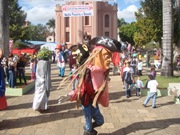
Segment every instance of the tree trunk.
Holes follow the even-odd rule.
[[[162,65],[161,74],[163,76],[173,76],[173,56],[172,52],[173,41],[174,25],[172,17],[173,17],[173,12],[172,7],[173,9],[172,0],[163,0],[163,42],[162,40],[163,45],[162,49],[163,53]]]
[[[9,28],[8,13],[8,5],[7,0],[0,0],[0,48],[4,51],[4,55],[7,56],[9,52]]]
[[[178,21],[178,28],[180,31],[180,0],[176,0],[176,12],[178,19],[177,17]],[[177,44],[177,46],[180,54],[180,39],[179,37]]]

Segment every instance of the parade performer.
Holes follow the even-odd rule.
[[[52,52],[45,49],[39,51],[37,57],[39,61],[38,61],[37,65],[36,74],[35,89],[33,105],[33,109],[36,111],[42,112],[47,110],[48,108],[48,99],[50,94],[51,82],[51,76],[50,78],[51,73],[51,69],[50,64],[48,60],[49,59],[51,54],[49,53]]]
[[[3,56],[3,52],[1,48],[0,49],[0,110],[3,110],[7,108],[7,103],[5,93],[5,82],[4,78],[5,78],[3,67],[2,68],[1,61]]]
[[[81,102],[81,103],[85,118],[84,135],[96,135],[97,131],[93,128],[100,126],[104,123],[104,119],[99,109],[98,103],[102,105],[104,107],[108,107],[109,103],[108,86],[107,86],[110,79],[108,76],[110,69],[110,65],[113,51],[114,52],[120,52],[121,48],[121,43],[116,40],[111,39],[107,37],[97,37],[92,39],[89,43],[89,44],[94,46],[94,48],[92,52],[85,62],[80,66],[74,74],[80,74],[78,85],[76,89],[77,90],[72,91],[68,94],[59,98],[59,103],[62,103],[69,100],[72,101],[76,101]],[[59,89],[63,83],[69,78],[67,77],[61,83]],[[91,122],[93,118],[94,122]]]

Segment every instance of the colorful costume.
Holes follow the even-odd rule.
[[[84,135],[96,135],[97,133],[98,132],[94,130],[95,127],[100,126],[104,123],[104,119],[99,109],[98,104],[99,102],[103,107],[108,107],[109,103],[108,86],[109,77],[108,77],[112,55],[112,52],[119,51],[121,50],[121,45],[118,41],[111,39],[107,37],[96,37],[89,42],[89,44],[95,45],[95,47],[90,55],[87,60],[82,63],[82,64],[75,73],[79,72],[80,74],[79,82],[78,86],[76,90],[72,91],[68,94],[59,98],[59,102],[61,103],[68,100],[73,101],[81,101],[82,108],[84,113],[86,124],[85,122],[84,131]],[[92,120],[93,118],[94,122],[92,124]]]
[[[33,109],[36,110],[40,111],[47,110],[48,108],[48,99],[50,94],[51,80],[50,73],[51,75],[50,71],[51,71],[50,67],[50,63],[49,62],[44,60],[39,60],[41,61],[38,61],[37,65],[36,74],[35,91],[33,105]]]
[[[3,110],[7,108],[7,103],[5,93],[5,86],[4,73],[2,66],[0,66],[0,110]]]
[[[3,110],[7,108],[7,103],[5,93],[6,88],[5,87],[5,78],[4,80],[5,77],[3,68],[1,64],[2,56],[3,56],[3,52],[1,48],[0,49],[0,110]]]

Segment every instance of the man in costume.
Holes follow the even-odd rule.
[[[91,54],[90,55],[84,63],[80,66],[75,74],[79,73],[80,75],[79,82],[77,87],[76,90],[72,91],[68,94],[59,98],[59,103],[62,103],[69,100],[72,101],[80,101],[81,103],[85,118],[84,135],[97,135],[97,131],[93,128],[100,126],[104,123],[104,119],[103,116],[100,111],[98,105],[98,103],[105,107],[108,107],[109,103],[108,86],[107,86],[110,79],[109,79],[108,75],[110,70],[110,65],[113,51],[114,52],[119,52],[121,49],[121,45],[118,41],[111,39],[107,37],[96,37],[89,42],[89,44],[94,46],[94,49],[93,49]],[[68,80],[68,78],[61,82],[64,83],[64,81]],[[94,122],[91,122],[93,118]],[[62,85],[61,83],[60,86]]]
[[[38,62],[37,64],[36,75],[35,90],[33,104],[33,109],[36,111],[42,112],[47,110],[48,108],[48,99],[50,94],[51,82],[51,69],[49,61],[48,62],[49,56],[45,57],[47,58],[43,57],[48,54],[42,50],[41,49],[38,53],[37,57],[39,61]]]
[[[7,103],[5,93],[5,82],[4,77],[5,79],[4,71],[2,66],[1,61],[3,57],[3,52],[1,48],[0,49],[0,110],[3,110],[7,108]]]

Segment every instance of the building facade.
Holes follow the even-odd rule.
[[[68,46],[73,45],[79,43],[87,42],[89,40],[97,36],[106,36],[110,37],[114,39],[117,39],[118,35],[117,34],[117,4],[115,4],[111,5],[106,2],[95,2],[89,1],[91,2],[76,1],[72,1],[74,2],[69,2],[66,4],[71,5],[76,5],[91,4],[93,7],[93,16],[89,16],[71,17],[64,17],[63,15],[62,6],[58,5],[56,5],[56,11],[55,9],[56,14],[55,29],[55,41],[59,43],[63,43],[66,42]]]

